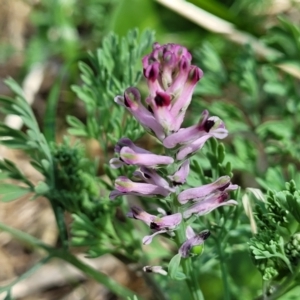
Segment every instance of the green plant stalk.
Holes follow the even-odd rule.
[[[63,248],[66,250],[68,249],[68,235],[66,225],[64,219],[64,212],[62,208],[54,204],[53,201],[50,201],[55,217],[58,229],[60,241]]]
[[[204,300],[204,297],[202,292],[199,286],[199,284],[197,276],[198,272],[193,268],[192,263],[190,258],[183,258],[181,261],[184,272],[186,274],[187,278],[187,283],[188,289],[189,289],[193,300]],[[180,225],[178,230],[176,232],[176,239],[178,247],[180,247],[184,242],[186,240],[185,233],[186,226],[184,221],[182,221]],[[175,201],[177,201],[176,198]]]
[[[189,258],[182,258],[181,262],[184,272],[187,277],[186,282],[192,298],[194,300],[204,300],[204,297],[199,285],[197,278],[197,273],[193,267],[191,263],[191,259]],[[179,226],[178,230],[176,232],[176,242],[178,247],[179,247],[185,242],[186,238],[185,233],[186,229],[186,225],[184,219]],[[176,197],[174,195],[173,204],[173,210],[175,214],[175,212],[179,212],[181,213],[179,205]]]
[[[45,244],[43,242],[28,234],[19,230],[12,228],[0,222],[0,229],[10,234],[18,240],[35,248],[42,248],[47,252],[53,257],[59,258],[71,264],[99,283],[103,284],[105,286],[110,290],[117,295],[125,298],[128,297],[134,297],[134,293],[128,289],[122,286],[112,279],[106,275],[85,264],[79,260],[72,254],[62,249],[56,249]],[[139,299],[143,300],[141,297]]]
[[[215,238],[217,249],[219,256],[221,272],[223,284],[224,290],[224,300],[230,300],[230,292],[228,280],[226,266],[223,253],[222,247],[221,243],[218,238]]]
[[[182,267],[186,276],[187,276],[186,282],[192,298],[194,300],[204,300],[204,297],[199,285],[198,278],[197,279],[198,272],[193,268],[192,263],[190,258],[183,258],[181,261]],[[186,233],[185,235],[186,228],[186,224],[183,219],[179,226],[178,230],[176,230],[176,241],[178,248],[186,241]],[[178,204],[177,195],[174,195],[172,203],[172,209],[174,214],[178,212],[182,214],[181,208],[179,202]],[[169,170],[170,174],[174,174],[176,170],[174,163],[173,167]],[[172,152],[166,149],[165,154],[169,156],[173,157]]]

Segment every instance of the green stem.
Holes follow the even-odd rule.
[[[189,290],[191,294],[192,300],[204,300],[204,297],[199,285],[199,281],[198,278],[199,274],[197,269],[192,266],[191,258],[182,258],[181,261],[182,267],[184,272],[187,277],[186,282]],[[176,231],[176,243],[179,248],[186,240],[186,236],[185,232],[187,226],[184,218]],[[173,194],[172,208],[173,214],[178,212],[182,214],[181,207],[177,200],[177,194]],[[169,174],[174,174],[178,167],[176,164],[172,164],[169,169]],[[166,155],[173,157],[172,152],[166,149]]]
[[[193,300],[204,300],[204,297],[201,290],[199,286],[198,275],[198,273],[196,269],[192,267],[191,259],[189,258],[183,258],[181,261],[183,269],[184,272],[187,277],[187,283],[188,289],[189,289]],[[182,243],[186,240],[185,233],[186,228],[185,223],[183,220],[179,228],[176,232],[176,238],[178,246],[180,247]]]
[[[182,264],[184,272],[187,276],[187,283],[192,296],[194,300],[204,300],[204,297],[202,292],[199,286],[198,278],[197,274],[194,270],[191,263],[191,259],[189,258],[185,258],[187,259],[183,259]]]
[[[56,249],[43,243],[43,242],[28,234],[19,230],[10,227],[0,222],[0,230],[7,232],[13,236],[20,241],[31,246],[35,248],[41,248],[48,252],[50,256],[59,258],[64,260],[68,262],[74,266],[99,283],[103,284],[115,294],[124,298],[129,297],[134,297],[135,294],[128,289],[122,286],[112,279],[103,273],[100,272],[80,261],[75,256],[68,252],[63,249]]]
[[[217,249],[219,256],[221,272],[223,284],[224,290],[224,300],[230,300],[230,292],[228,280],[226,266],[221,244],[218,238],[215,238]]]

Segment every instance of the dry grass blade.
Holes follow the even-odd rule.
[[[180,0],[155,0],[159,3],[172,10],[193,22],[202,27],[214,33],[222,35],[229,40],[238,44],[242,45],[247,43],[251,44],[256,55],[262,58],[275,57],[280,57],[282,54],[278,51],[265,45],[253,36],[245,32],[237,30],[233,24],[218,17],[198,7],[191,3]],[[285,63],[275,65],[283,71],[296,78],[300,79],[300,70],[296,66],[290,65],[287,66]]]

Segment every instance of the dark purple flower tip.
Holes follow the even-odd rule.
[[[206,240],[210,235],[211,234],[209,230],[205,230],[203,231],[198,235],[204,240]]]
[[[143,214],[144,211],[140,208],[136,206],[133,206],[129,209],[131,210],[127,213],[127,217],[137,219],[139,219],[139,217],[142,213]]]
[[[215,124],[214,120],[205,120],[207,121],[203,124],[203,129],[206,130],[204,131],[208,133],[210,130]]]
[[[152,153],[148,151],[135,145],[130,139],[126,137],[122,137],[116,144],[114,149],[116,153],[120,153],[122,148],[124,147],[128,147],[135,151],[136,152],[142,154],[148,154]]]
[[[209,117],[209,113],[208,110],[204,110],[201,115],[200,118],[198,125],[199,130],[203,129],[204,126]]]
[[[162,92],[156,92],[156,96],[154,98],[155,103],[157,107],[165,107],[163,106],[168,107],[171,103],[171,97],[168,93]]]
[[[187,72],[187,71],[190,67],[190,63],[188,59],[186,57],[182,57],[179,64],[180,72],[184,72],[183,73]]]
[[[141,99],[140,93],[137,88],[131,87],[130,87],[126,89],[124,93],[124,102],[125,106],[131,108],[131,109],[135,109],[137,108],[139,103],[140,103]]]
[[[151,64],[144,69],[144,77],[153,82],[158,79],[159,73],[159,64],[160,63],[156,62],[152,64]]]
[[[199,68],[196,66],[191,66],[188,77],[188,80],[193,83],[195,83],[199,81],[203,76],[203,71]]]
[[[221,191],[225,191],[225,189],[229,187],[231,184],[230,182],[226,182],[228,183],[224,183],[224,185],[219,187],[218,190]]]
[[[120,153],[121,149],[126,146],[129,147],[127,146],[132,146],[133,144],[133,142],[129,139],[125,137],[124,137],[120,139],[115,146],[114,151],[116,153]]]
[[[182,245],[179,250],[179,254],[184,258],[194,255],[200,255],[203,251],[203,246],[204,242],[210,235],[210,234],[209,230],[205,230],[201,232],[197,235],[189,225],[186,230],[186,233],[187,239]]]
[[[227,199],[228,201],[229,195],[227,192],[224,192],[217,197],[217,203],[222,203],[226,201]]]

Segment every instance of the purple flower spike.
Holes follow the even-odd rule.
[[[191,188],[183,191],[178,195],[178,200],[181,204],[185,204],[186,203],[190,200],[195,201],[199,201],[206,197],[212,193],[214,193],[218,191],[227,191],[236,189],[238,187],[235,185],[231,185],[229,176],[223,176],[216,180],[215,182],[198,187],[195,188]]]
[[[171,192],[167,189],[156,185],[145,183],[139,183],[131,181],[131,180],[124,176],[119,176],[115,181],[115,187],[116,189],[111,192],[109,197],[113,201],[116,197],[126,195],[133,195],[149,197],[160,195],[166,197]]]
[[[173,230],[181,223],[182,219],[182,215],[179,213],[174,214],[161,217],[159,217],[150,214],[141,209],[141,208],[135,206],[131,208],[131,210],[127,215],[128,217],[140,220],[147,224],[149,226],[153,233],[152,235],[146,236],[143,239],[143,244],[150,244],[152,241],[153,237],[159,234],[166,233],[172,234]]]
[[[190,160],[185,160],[179,168],[177,172],[173,175],[172,176],[168,176],[168,178],[172,181],[174,185],[184,184],[188,175],[190,170],[189,161]]]
[[[186,209],[183,214],[184,218],[188,218],[192,216],[192,215],[201,216],[209,213],[215,209],[221,206],[230,205],[230,206],[239,204],[234,200],[230,200],[226,201],[228,198],[228,193],[224,192],[219,192],[209,196],[205,199],[197,202]]]
[[[179,250],[179,255],[180,253],[181,257],[186,258],[193,254],[201,254],[201,253],[203,249],[201,246],[201,249],[196,249],[198,248],[197,246],[203,245],[205,240],[209,237],[210,233],[208,230],[205,230],[199,233],[200,234],[195,234],[193,230],[189,225],[186,230],[186,235],[187,239],[182,245]],[[197,252],[201,251],[200,252],[200,253]]]
[[[124,94],[124,97],[118,96],[114,99],[116,103],[123,106],[127,108],[128,110],[146,130],[150,130],[156,135],[158,139],[163,140],[165,136],[162,126],[157,122],[152,113],[147,110],[141,102],[140,95],[139,91],[135,87],[131,87],[127,89]]]

